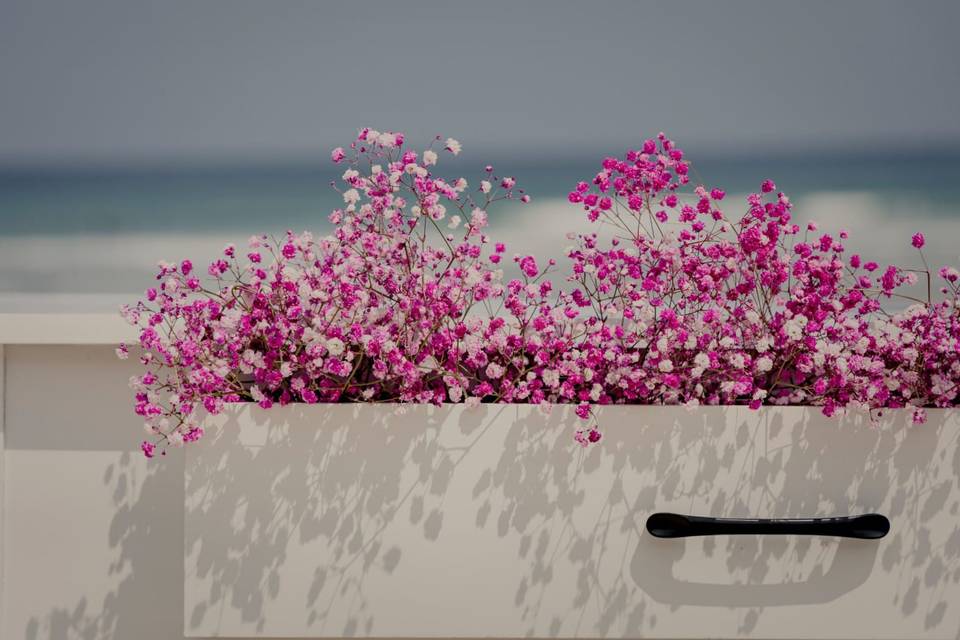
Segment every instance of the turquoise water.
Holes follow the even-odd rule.
[[[103,308],[148,286],[156,260],[189,257],[201,262],[230,242],[242,243],[253,233],[309,229],[321,234],[330,229],[325,216],[341,202],[330,186],[329,164],[320,161],[316,164],[233,167],[188,167],[157,169],[61,170],[48,169],[0,171],[0,311],[44,308],[52,298],[62,299],[61,307]],[[803,156],[736,159],[706,158],[695,164],[696,173],[709,184],[728,190],[727,213],[739,211],[736,199],[770,176],[793,199],[799,220],[816,219],[825,231],[850,230],[850,246],[883,262],[917,263],[908,236],[919,229],[928,235],[930,263],[958,263],[960,232],[960,154],[925,155]],[[530,206],[510,205],[491,212],[491,234],[508,244],[508,251],[558,255],[567,243],[564,230],[586,230],[580,211],[563,200],[577,180],[595,175],[600,157],[595,165],[556,161],[502,163],[496,167],[501,175],[513,175],[534,199]],[[477,184],[482,168],[461,158],[448,170]]]

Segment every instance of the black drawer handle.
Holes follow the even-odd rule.
[[[878,514],[824,518],[794,519],[748,519],[701,517],[668,513],[655,513],[647,519],[646,528],[653,536],[661,538],[676,538],[696,536],[750,534],[791,534],[833,536],[862,539],[881,539],[891,530],[889,521],[885,516]]]

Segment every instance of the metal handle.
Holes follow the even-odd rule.
[[[881,539],[891,530],[889,521],[885,516],[878,514],[824,518],[792,519],[747,519],[703,517],[666,513],[655,513],[647,519],[646,528],[653,536],[661,538],[674,538],[715,535],[760,534],[788,534],[833,536],[862,539]]]

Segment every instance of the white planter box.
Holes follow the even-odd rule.
[[[186,449],[185,582],[184,628],[186,636],[550,637],[956,638],[960,629],[960,411],[931,411],[927,425],[908,426],[906,412],[893,412],[879,428],[860,415],[827,420],[814,408],[747,408],[605,407],[598,412],[604,436],[601,444],[583,451],[571,439],[580,422],[567,406],[544,418],[534,407],[509,405],[410,407],[398,415],[394,406],[298,405],[264,411],[248,404],[210,420],[206,438]],[[644,530],[647,516],[657,511],[716,516],[793,517],[880,513],[890,517],[891,533],[879,542],[804,536],[726,536],[680,539],[655,539]]]

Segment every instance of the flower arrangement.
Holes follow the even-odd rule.
[[[512,177],[497,177],[489,165],[475,188],[462,178],[444,179],[435,173],[440,153],[460,154],[460,142],[438,139],[420,154],[406,147],[403,134],[363,129],[348,149],[334,149],[331,161],[346,166],[339,189],[345,206],[329,215],[335,231],[325,238],[289,232],[281,238],[252,237],[245,251],[229,245],[201,278],[190,261],[160,265],[157,285],[121,313],[139,329],[145,373],[130,381],[150,438],[141,445],[147,457],[201,437],[200,410],[217,414],[228,402],[255,402],[264,408],[294,402],[504,403],[573,404],[584,425],[573,436],[585,446],[602,438],[591,407],[597,404],[796,404],[820,406],[827,416],[844,409],[913,408],[914,422],[924,422],[924,407],[955,406],[960,390],[960,272],[950,266],[939,270],[941,301],[931,300],[931,271],[910,271],[846,255],[847,234],[816,236],[816,226],[793,223],[790,200],[768,179],[746,201],[745,213],[736,220],[723,213],[724,190],[691,184],[691,166],[680,149],[662,133],[621,158],[606,158],[595,178],[578,184],[567,198],[607,233],[576,234],[560,286],[547,277],[560,271],[555,261],[513,254],[517,278],[505,278],[506,247],[487,236],[487,211],[500,200],[530,201]],[[918,273],[927,276],[927,300],[909,298],[902,289],[918,282]],[[880,303],[898,296],[913,304],[895,313],[885,311]],[[919,232],[911,241],[921,254],[925,239]]]

